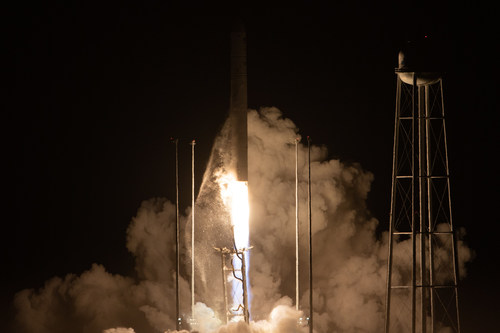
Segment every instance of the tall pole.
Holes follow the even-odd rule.
[[[179,238],[180,233],[179,222],[179,188],[178,165],[178,139],[174,139],[175,147],[175,172],[176,194],[176,228],[175,226],[176,232],[176,278],[175,282],[176,294],[176,328],[179,332],[181,330],[180,309],[179,284],[180,261]]]
[[[311,140],[309,136],[307,137],[308,149],[308,221],[309,247],[309,299],[310,308],[309,321],[309,333],[313,333],[313,278],[312,274],[313,268],[312,263],[313,265],[312,256],[312,224],[311,201],[311,149],[310,144]]]
[[[431,154],[430,150],[431,144],[430,119],[429,96],[429,86],[425,86],[425,123],[426,157],[426,179],[427,183],[426,187],[427,191],[427,219],[428,223],[427,227],[428,243],[428,264],[429,268],[428,283],[429,287],[430,327],[430,333],[434,333],[434,292],[433,288],[434,282],[434,274],[433,233],[433,214],[432,216],[433,209],[432,205],[431,178]]]
[[[451,194],[450,181],[450,175],[448,155],[447,140],[445,119],[444,110],[443,83],[441,78],[439,81],[439,89],[441,93],[441,106],[442,104],[441,113],[444,139],[445,151],[445,168],[448,197],[447,197],[449,204],[449,218],[451,237],[453,258],[454,278],[455,301],[456,311],[456,329],[458,333],[461,333],[460,319],[459,306],[458,291],[459,273],[458,252],[456,237],[457,237],[454,227],[452,216]]]
[[[420,235],[420,297],[420,317],[421,332],[426,332],[426,314],[427,306],[426,301],[427,283],[426,274],[425,239],[426,235],[425,224],[425,187],[426,185],[425,180],[427,177],[425,166],[425,149],[426,145],[425,136],[425,107],[427,97],[425,93],[425,86],[421,86],[417,88],[418,92],[418,132],[418,174],[419,204],[418,211],[420,227],[419,233]]]
[[[194,278],[195,265],[194,261],[195,255],[195,246],[194,237],[195,227],[194,223],[195,219],[195,183],[194,162],[195,144],[196,144],[194,139],[191,143],[192,149],[192,204],[192,210],[191,214],[192,218],[191,243],[191,297],[191,316],[193,319],[194,315],[195,294],[194,287],[194,283],[195,279]]]
[[[418,191],[416,171],[419,169],[418,164],[418,156],[416,156],[416,151],[415,146],[418,133],[418,123],[417,92],[417,73],[413,72],[412,99],[412,129],[411,133],[412,151],[411,159],[412,163],[411,172],[412,178],[412,189],[411,198],[412,202],[411,209],[411,228],[412,232],[411,236],[412,242],[412,283],[411,290],[412,300],[411,307],[412,311],[411,318],[411,332],[415,333],[416,319],[416,272],[417,268],[416,257],[416,238],[417,234],[416,223],[416,198],[418,198],[417,189]]]
[[[296,209],[295,213],[296,226],[295,224],[296,230],[296,270],[296,310],[299,310],[299,296],[300,298],[299,291],[299,211],[298,188],[298,148],[299,138],[296,138],[295,141],[295,203]]]
[[[244,255],[245,249],[242,249],[241,252],[241,273],[243,289],[243,311],[244,319],[245,323],[249,324],[248,298],[247,283],[246,278],[246,274],[245,253]]]
[[[391,298],[392,288],[392,274],[393,252],[393,244],[394,238],[393,234],[396,229],[394,225],[396,210],[395,202],[397,183],[398,148],[399,142],[399,134],[401,118],[400,119],[401,109],[400,103],[401,97],[402,82],[399,76],[397,78],[396,105],[393,145],[393,157],[392,174],[391,197],[389,231],[388,257],[387,270],[387,283],[386,302],[385,333],[389,333],[390,329]]]
[[[225,324],[229,323],[228,322],[228,313],[227,308],[228,310],[227,290],[226,282],[227,282],[226,271],[226,267],[225,263],[226,261],[226,253],[221,249],[220,248],[221,257],[222,277],[222,289],[223,291],[224,309],[226,313],[225,316]],[[217,247],[216,250],[218,250]]]

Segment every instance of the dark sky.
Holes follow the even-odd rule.
[[[330,157],[360,164],[376,176],[367,204],[380,223],[380,230],[387,230],[389,210],[397,52],[406,41],[427,35],[443,46],[446,59],[444,81],[454,220],[455,226],[467,229],[466,241],[476,254],[460,290],[463,329],[467,332],[490,332],[497,326],[499,255],[498,172],[494,159],[499,150],[496,68],[493,9],[476,2],[463,6],[455,2],[438,6],[422,2],[389,4],[346,1],[322,6],[219,8],[195,6],[179,8],[155,1],[138,4],[50,1],[35,5],[17,4],[8,8],[7,53],[9,61],[4,63],[8,79],[3,110],[3,148],[5,210],[1,246],[3,267],[1,297],[2,327],[13,314],[9,306],[14,293],[25,288],[40,288],[48,278],[81,272],[97,261],[113,273],[133,275],[133,260],[125,246],[125,229],[142,201],[157,196],[175,199],[172,135],[185,139],[180,143],[181,183],[186,188],[181,197],[182,208],[190,205],[189,139],[197,139],[197,179],[198,185],[214,138],[227,114],[229,95],[229,34],[232,16],[241,16],[247,26],[249,107],[276,106],[297,124],[302,135],[310,135],[314,143],[328,145]]]

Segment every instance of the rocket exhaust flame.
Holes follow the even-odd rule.
[[[248,247],[249,235],[249,214],[248,191],[247,181],[237,181],[234,175],[230,174],[225,176],[220,180],[221,194],[223,201],[230,213],[230,217],[236,249],[240,249]]]
[[[233,173],[226,174],[219,178],[220,192],[223,201],[230,215],[231,227],[233,234],[234,251],[232,251],[231,263],[233,276],[230,279],[232,291],[232,306],[229,311],[237,316],[232,318],[237,321],[239,316],[248,322],[249,315],[248,308],[248,288],[247,284],[248,278],[248,257],[244,254],[249,248],[249,211],[248,188],[246,181],[238,181]],[[243,291],[242,298],[237,296]]]

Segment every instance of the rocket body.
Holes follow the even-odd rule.
[[[246,38],[246,33],[243,26],[240,22],[239,24],[234,25],[231,33],[230,76],[230,110],[229,114],[231,125],[231,138],[232,156],[236,177],[238,181],[248,181],[248,145],[247,112],[248,108],[247,101],[247,61]]]

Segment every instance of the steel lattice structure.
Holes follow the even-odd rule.
[[[390,220],[385,333],[430,332],[460,332],[460,322],[457,285],[458,280],[457,242],[452,219],[448,157],[444,111],[442,77],[436,73],[424,73],[409,71],[401,68],[396,70],[397,76],[397,83]]]
[[[223,248],[215,248],[221,255],[221,262],[224,305],[225,309],[226,323],[233,321],[238,321],[242,320],[248,323],[249,321],[249,316],[247,282],[245,253],[252,248],[235,249],[229,249],[225,247]],[[235,281],[237,285],[233,285]]]

